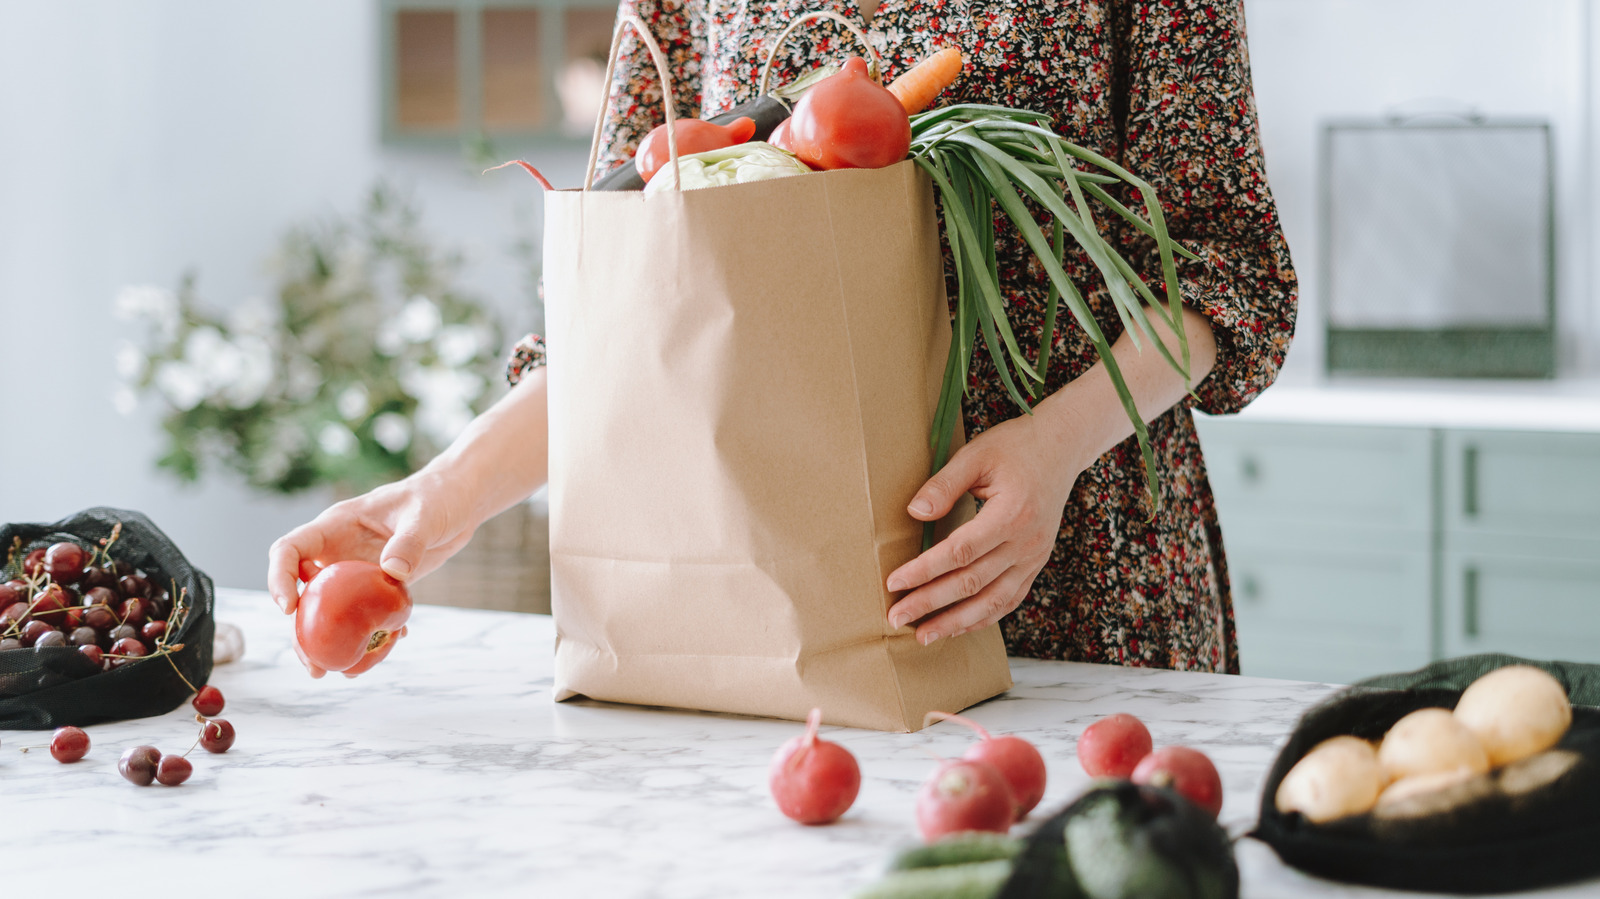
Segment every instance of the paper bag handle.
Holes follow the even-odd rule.
[[[829,11],[814,11],[800,16],[793,20],[778,36],[767,56],[762,72],[759,84],[759,95],[764,96],[768,93],[768,86],[772,66],[778,52],[784,45],[788,38],[799,26],[818,19],[829,19],[843,26],[856,36],[868,53],[869,63],[869,76],[881,83],[881,60],[877,51],[871,44],[865,32],[854,23],[839,14]]]
[[[605,74],[601,106],[596,121],[583,187],[586,192],[593,184],[598,158],[606,108],[611,98],[612,80],[626,26],[631,27],[648,49],[661,82],[673,189],[679,189],[679,156],[675,125],[676,119],[673,86],[663,54],[657,42],[643,21],[634,14],[625,14],[620,16],[614,32]]]

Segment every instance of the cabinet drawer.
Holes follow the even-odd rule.
[[[1447,552],[1444,591],[1443,642],[1447,656],[1485,652],[1503,652],[1530,658],[1600,663],[1600,554],[1583,559],[1496,556]]]
[[[1293,522],[1359,532],[1424,531],[1431,527],[1433,436],[1427,429],[1339,427],[1253,423],[1197,417],[1208,472],[1225,532],[1248,537],[1258,529]]]
[[[1513,538],[1548,537],[1560,542],[1575,538],[1600,539],[1600,434],[1485,432],[1462,431],[1445,434],[1443,475],[1446,527],[1453,533],[1506,535]]]
[[[1352,552],[1313,547],[1290,547],[1229,543],[1227,553],[1240,646],[1242,674],[1344,683],[1379,674],[1416,668],[1430,661],[1433,632],[1429,558],[1425,546],[1386,552]]]

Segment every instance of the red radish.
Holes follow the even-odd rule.
[[[858,764],[850,752],[838,744],[818,739],[817,734],[823,713],[815,707],[808,715],[806,733],[788,741],[779,748],[770,765],[769,786],[780,810],[791,819],[810,825],[825,824],[836,820],[849,809],[858,793],[861,779]]]
[[[970,728],[978,734],[980,741],[965,752],[963,758],[992,765],[1004,778],[1017,804],[1016,820],[1020,820],[1037,805],[1044,795],[1046,783],[1046,766],[1041,754],[1032,744],[1019,737],[1008,735],[993,738],[984,727],[971,720],[955,714],[934,711],[927,714],[926,718],[951,721]]]
[[[1197,750],[1179,746],[1162,748],[1143,759],[1132,773],[1132,782],[1171,789],[1188,799],[1215,818],[1220,812],[1223,799],[1223,790],[1219,774],[1209,758]]]
[[[1003,775],[992,765],[979,761],[961,759],[943,762],[919,791],[916,808],[917,824],[925,842],[931,843],[949,834],[966,831],[985,831],[1006,833],[1017,818],[1017,803]]]
[[[1129,714],[1116,714],[1100,720],[1090,725],[1079,738],[1077,749],[1080,762],[1087,773],[1095,777],[1129,778],[1139,763],[1152,752],[1153,744],[1149,731],[1139,719]]]

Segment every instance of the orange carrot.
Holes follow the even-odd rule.
[[[917,113],[925,109],[940,92],[952,84],[963,70],[963,60],[960,50],[955,48],[945,48],[922,61],[889,84],[886,88],[900,100],[908,115]]]

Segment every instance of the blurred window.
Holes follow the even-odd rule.
[[[618,0],[380,0],[382,35],[383,134],[387,141],[406,143],[477,138],[588,136],[599,108],[604,66]]]

